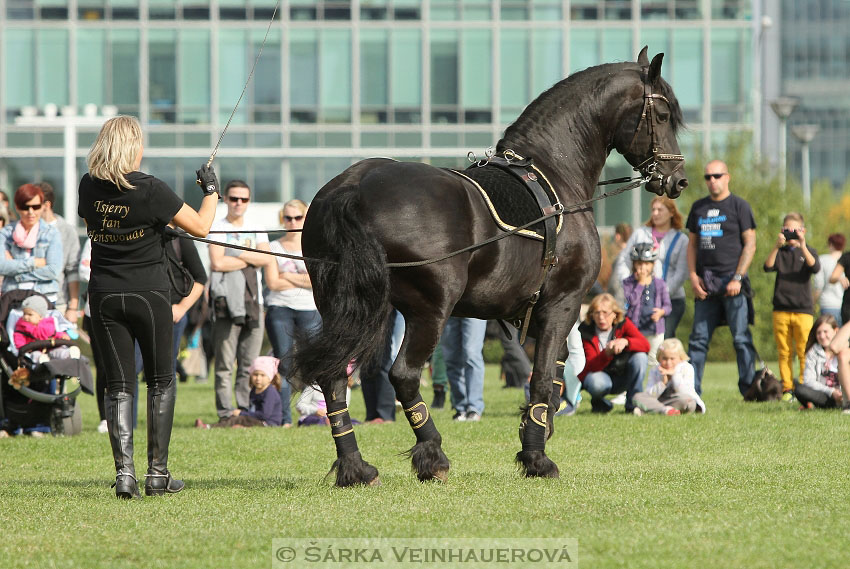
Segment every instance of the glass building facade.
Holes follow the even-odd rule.
[[[210,155],[234,107],[261,47],[262,54],[240,105],[222,141],[215,164],[221,179],[241,178],[251,183],[258,201],[276,202],[294,197],[309,200],[325,182],[358,158],[380,155],[463,168],[468,150],[481,155],[535,96],[570,73],[603,62],[634,60],[642,45],[666,54],[663,74],[679,96],[688,127],[679,140],[686,156],[694,149],[721,145],[729,132],[752,129],[751,58],[752,46],[751,1],[739,0],[282,0],[264,46],[263,40],[277,1],[273,0],[0,0],[0,183],[6,190],[26,181],[47,180],[62,192],[65,142],[61,126],[34,129],[16,123],[17,117],[49,104],[81,110],[87,104],[116,106],[119,112],[139,116],[146,134],[144,169],[165,180],[191,203],[199,202],[193,171]],[[634,192],[600,203],[595,210],[600,226],[646,219],[649,193]],[[78,171],[85,171],[85,155],[97,129],[80,127],[74,140]],[[618,155],[610,159],[604,176],[620,176],[630,170]]]

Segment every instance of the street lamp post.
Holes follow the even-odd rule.
[[[807,210],[810,206],[811,194],[810,150],[809,149],[810,143],[816,135],[820,128],[817,124],[803,124],[801,125],[796,125],[792,127],[792,134],[802,143],[802,181],[804,205]]]
[[[44,106],[42,115],[38,115],[38,109],[34,107],[24,107],[19,116],[14,119],[17,126],[41,130],[55,130],[59,128],[63,129],[63,195],[64,201],[63,216],[67,222],[76,228],[77,224],[77,197],[76,188],[78,177],[76,167],[77,141],[77,132],[78,128],[99,129],[105,121],[117,114],[117,107],[110,105],[102,106],[100,115],[96,105],[88,104],[84,106],[82,115],[77,115],[75,106],[63,106],[60,113],[55,105],[49,104]]]
[[[774,100],[770,103],[771,108],[780,120],[779,139],[780,157],[780,188],[783,193],[786,187],[787,165],[787,120],[799,102],[798,98],[790,97],[781,97]]]

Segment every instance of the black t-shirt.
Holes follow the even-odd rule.
[[[686,226],[690,232],[698,236],[697,265],[697,273],[702,275],[704,270],[708,269],[722,275],[735,272],[743,250],[742,232],[751,229],[755,229],[756,225],[752,210],[748,202],[731,193],[727,198],[716,202],[709,197],[702,198],[694,203],[689,214]]]
[[[764,271],[777,273],[774,290],[773,301],[773,310],[777,311],[814,314],[814,305],[810,281],[811,276],[821,269],[817,251],[813,248],[807,245],[808,252],[815,258],[815,265],[809,268],[801,249],[785,245],[778,250],[773,267],[769,269],[765,264]]]
[[[136,188],[131,190],[120,188],[109,182],[84,175],[79,186],[78,214],[86,223],[88,236],[92,243],[90,292],[103,292],[151,290],[167,291],[171,288],[165,269],[165,255],[162,231],[182,207],[183,201],[163,182],[152,176],[136,171],[126,175],[127,180]]]

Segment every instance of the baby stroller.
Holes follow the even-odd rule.
[[[14,326],[21,314],[20,305],[26,297],[40,294],[30,290],[14,290],[3,294],[0,298],[0,349],[0,428],[10,433],[48,425],[53,435],[75,435],[82,431],[81,411],[75,400],[81,391],[94,396],[92,376],[88,359],[82,356],[70,359],[55,359],[37,364],[27,355],[37,350],[52,349],[59,346],[77,346],[75,340],[43,340],[30,342],[17,350],[12,341]],[[27,375],[28,385],[22,384],[18,390],[9,383],[17,369],[19,375]],[[51,310],[50,315],[69,325],[58,311]],[[53,309],[52,303],[48,302],[48,308]]]

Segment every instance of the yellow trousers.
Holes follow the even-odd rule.
[[[793,389],[793,363],[794,347],[796,351],[800,371],[798,377],[802,377],[805,360],[805,347],[809,333],[813,325],[813,318],[811,314],[791,312],[773,311],[773,325],[779,363],[779,370],[784,392]]]

